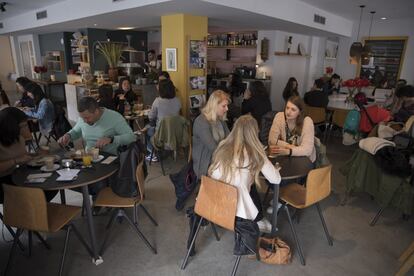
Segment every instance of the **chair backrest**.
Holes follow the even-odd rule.
[[[211,222],[229,230],[234,231],[234,227],[237,205],[237,187],[215,180],[206,176],[202,176],[200,189],[197,198],[195,206],[195,213]]]
[[[313,121],[315,125],[316,124],[324,122],[326,118],[326,112],[325,108],[321,107],[314,107],[307,105],[305,107],[305,115],[310,117]]]
[[[343,110],[337,109],[339,110],[335,110],[332,117],[332,123],[337,126],[341,128],[343,128],[345,123],[346,118],[349,112],[348,110]]]
[[[136,171],[137,189],[137,190],[139,193],[141,200],[144,200],[145,194],[145,178],[143,166],[144,160],[144,158],[142,158],[142,159],[138,165],[137,166]]]
[[[331,189],[331,170],[332,166],[330,165],[328,166],[316,169],[310,171],[307,177],[306,186],[306,194],[305,205],[308,206],[320,201],[330,195]]]
[[[21,187],[12,185],[3,184],[4,192],[4,223],[9,226],[31,230],[36,231],[42,231],[47,232],[49,228],[48,224],[47,207],[46,199],[43,190],[36,188]]]

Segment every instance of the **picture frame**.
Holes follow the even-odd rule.
[[[166,48],[166,71],[177,71],[177,48]]]

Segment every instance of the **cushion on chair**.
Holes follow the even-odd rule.
[[[307,207],[306,205],[305,207],[306,193],[306,189],[304,186],[294,183],[280,188],[280,199],[281,199],[290,205],[296,208],[301,209]]]

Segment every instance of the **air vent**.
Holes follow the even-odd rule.
[[[326,19],[325,17],[315,14],[314,15],[314,22],[325,25]]]
[[[38,20],[42,19],[47,18],[47,10],[42,11],[38,12],[36,14],[37,21]]]
[[[3,24],[4,23],[0,22],[0,29],[4,28]]]

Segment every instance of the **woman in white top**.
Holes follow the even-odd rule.
[[[255,119],[249,115],[243,115],[235,123],[233,129],[227,138],[221,141],[213,155],[212,162],[209,168],[209,175],[213,178],[237,187],[238,191],[238,199],[236,216],[248,220],[255,220],[258,214],[258,210],[253,201],[249,193],[254,182],[260,183],[259,175],[260,171],[271,184],[279,184],[281,180],[279,172],[268,159],[261,143],[258,137],[258,125]]]
[[[313,164],[316,159],[316,153],[314,145],[314,125],[312,119],[305,115],[305,105],[302,99],[298,96],[293,96],[288,99],[285,107],[285,111],[277,113],[273,121],[273,123],[269,133],[269,149],[272,154],[276,154],[294,156],[307,156]]]

